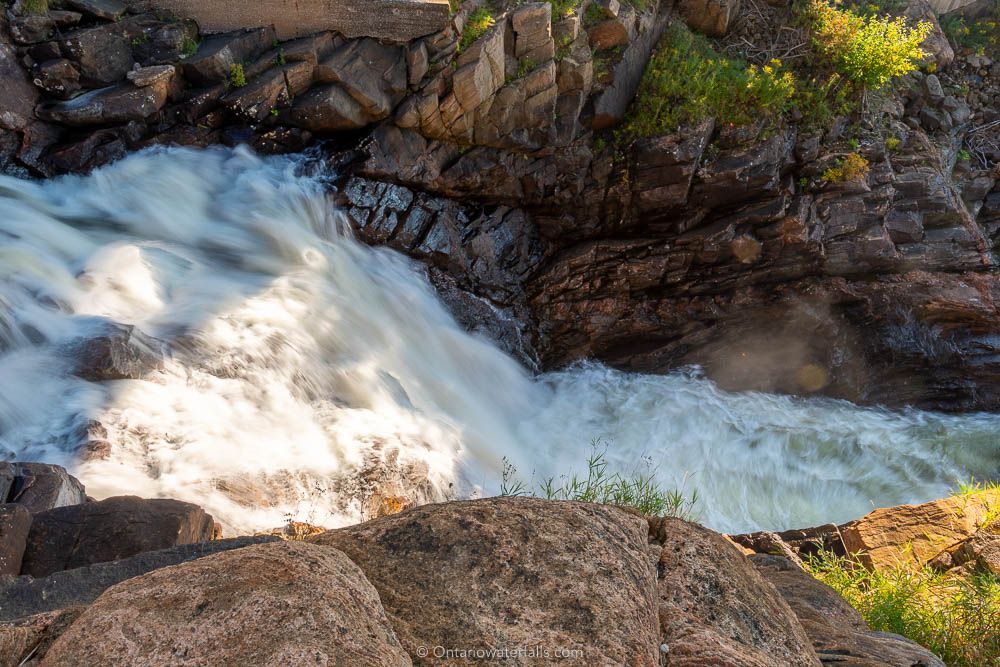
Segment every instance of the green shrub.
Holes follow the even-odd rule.
[[[891,632],[908,637],[940,656],[951,667],[977,667],[1000,664],[1000,578],[992,574],[976,574],[966,578],[934,572],[925,568],[918,569],[902,567],[889,571],[870,571],[852,559],[839,557],[829,552],[822,552],[816,556],[808,558],[805,563],[811,574],[837,591],[858,610],[873,630]]]
[[[458,49],[459,53],[467,48],[487,31],[491,27],[496,23],[488,8],[480,6],[470,14],[467,21],[459,43]]]
[[[228,80],[229,85],[236,88],[246,87],[247,81],[243,65],[238,63],[230,65],[230,74]]]
[[[884,18],[877,15],[861,16],[849,10],[835,8],[823,0],[810,0],[805,11],[813,33],[814,48],[848,81],[862,89],[878,90],[894,79],[915,70],[925,54],[919,47],[931,31],[931,23],[922,21],[910,28],[902,17]]]
[[[718,124],[745,125],[762,118],[775,122],[789,106],[795,92],[795,76],[783,68],[779,60],[760,67],[719,55],[704,36],[696,35],[680,24],[672,24],[665,33],[645,71],[635,100],[618,135],[620,139],[667,134],[676,130],[680,125],[698,122],[712,116]]]
[[[198,42],[190,38],[185,38],[182,43],[181,53],[183,57],[188,57],[196,53],[199,47]]]
[[[697,492],[686,493],[683,487],[678,490],[665,490],[655,480],[653,474],[646,472],[638,472],[632,475],[607,472],[606,448],[599,439],[592,442],[592,452],[587,461],[587,471],[585,476],[574,474],[562,477],[558,483],[554,477],[544,480],[535,492],[516,477],[516,468],[505,458],[501,496],[518,496],[529,495],[554,500],[569,500],[621,506],[635,509],[647,516],[668,516],[692,520],[695,515],[695,508],[698,498]]]
[[[870,162],[856,152],[848,155],[842,159],[837,161],[835,165],[825,170],[822,175],[822,179],[829,183],[836,183],[845,182],[862,179],[868,175]]]

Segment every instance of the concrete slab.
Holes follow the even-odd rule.
[[[333,30],[349,37],[371,37],[390,41],[403,42],[440,31],[448,25],[450,10],[447,0],[125,0],[130,9],[147,10],[165,10],[181,17],[195,19],[204,32],[223,32],[244,28],[273,26],[279,39],[289,39],[327,30]]]

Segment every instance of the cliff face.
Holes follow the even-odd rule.
[[[806,130],[804,124],[731,126],[725,119],[707,119],[669,135],[609,146],[602,131],[622,121],[653,49],[668,22],[683,19],[710,34],[725,35],[718,48],[756,38],[789,18],[788,8],[688,2],[679,5],[608,3],[554,18],[547,2],[494,11],[487,21],[469,1],[442,32],[402,44],[323,33],[281,44],[267,28],[202,38],[192,21],[106,9],[54,10],[40,17],[9,12],[0,54],[0,82],[15,93],[0,102],[0,162],[9,170],[47,175],[87,170],[134,149],[156,144],[248,143],[264,152],[298,150],[325,136],[338,169],[337,200],[366,241],[389,245],[423,261],[460,320],[484,330],[528,363],[547,369],[590,356],[622,368],[659,372],[696,363],[725,387],[833,395],[860,401],[960,410],[1000,407],[994,243],[1000,227],[1000,193],[995,187],[997,67],[985,56],[954,50],[938,28],[925,45],[938,73],[910,75],[898,94],[878,100],[877,129],[862,118],[860,135],[839,118],[828,127]],[[859,177],[832,184],[821,175],[851,153],[863,157],[871,168]],[[921,0],[905,8],[908,16],[934,16]]]

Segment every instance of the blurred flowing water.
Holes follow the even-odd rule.
[[[487,340],[465,333],[442,305],[417,264],[398,254],[355,242],[328,201],[322,178],[308,173],[301,158],[259,158],[243,150],[162,149],[140,153],[86,177],[66,177],[40,183],[0,176],[0,451],[1,456],[66,464],[96,497],[123,494],[175,497],[201,504],[233,532],[269,528],[292,518],[335,526],[361,519],[374,470],[418,470],[426,500],[497,493],[506,457],[527,483],[582,471],[595,437],[608,443],[607,461],[614,471],[654,473],[665,486],[699,490],[699,519],[718,530],[776,529],[847,520],[878,506],[936,498],[962,479],[996,477],[1000,466],[1000,415],[955,415],[862,408],[841,401],[727,393],[692,373],[661,376],[621,373],[591,362],[535,378]],[[74,349],[112,323],[131,325],[169,345],[166,363],[141,378],[90,383],[74,375]],[[100,456],[85,456],[81,443],[95,422],[110,447]]]

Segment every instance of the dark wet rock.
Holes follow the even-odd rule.
[[[18,16],[11,19],[8,25],[8,30],[14,42],[21,45],[31,45],[46,41],[52,37],[55,29],[55,22],[48,15],[28,15],[26,16]]]
[[[185,76],[196,84],[206,85],[225,81],[231,74],[232,66],[239,65],[252,60],[271,47],[275,37],[273,30],[269,28],[255,29],[211,36],[203,41],[195,54],[183,61],[183,71]]]
[[[32,521],[32,514],[23,505],[12,503],[0,504],[0,577],[8,575],[16,576],[20,573],[22,561]]]
[[[0,97],[0,128],[8,130],[23,130],[34,120],[34,107],[39,93],[34,87],[25,71],[19,63],[15,49],[0,38],[0,87],[5,92]]]
[[[162,368],[165,356],[165,347],[162,342],[145,334],[134,326],[113,324],[107,326],[105,332],[93,337],[85,339],[73,344],[69,354],[76,360],[74,374],[84,379],[92,381],[100,381],[126,379],[139,379],[149,373]]]
[[[80,90],[80,74],[73,62],[67,59],[57,59],[43,62],[33,67],[33,83],[48,94],[61,99],[68,98]]]
[[[106,562],[54,573],[46,577],[36,579],[30,576],[0,579],[0,620],[6,621],[44,612],[89,604],[108,588],[124,580],[139,576],[148,572],[223,551],[278,540],[272,536],[255,536],[216,540],[195,544],[184,545],[162,550],[142,553],[122,560]]]
[[[304,92],[310,86],[314,67],[309,60],[291,63],[271,69],[249,81],[246,86],[235,89],[222,99],[222,105],[238,116],[252,122],[261,122],[280,106],[287,106],[294,97]]]
[[[60,466],[41,463],[13,463],[14,477],[6,502],[20,504],[34,514],[55,508],[81,504],[87,501],[83,485]]]
[[[88,92],[65,102],[40,105],[36,110],[36,114],[41,118],[66,125],[79,127],[109,125],[144,120],[155,114],[167,103],[167,85],[153,85],[139,88],[130,83],[126,83]]]
[[[784,557],[770,555],[754,555],[749,559],[765,579],[774,586],[792,609],[821,661],[825,664],[873,667],[944,667],[944,663],[930,651],[901,636],[882,632],[872,632],[857,611],[833,589],[817,580]]]
[[[120,24],[106,24],[95,27],[79,29],[62,38],[59,43],[63,56],[77,63],[81,74],[81,80],[90,87],[105,86],[122,80],[133,64],[130,42],[123,33]]]
[[[215,521],[197,505],[169,499],[144,499],[133,496],[119,496],[96,502],[57,508],[35,514],[24,554],[21,574],[43,577],[56,572],[103,562],[123,559],[140,553],[212,540]]]

